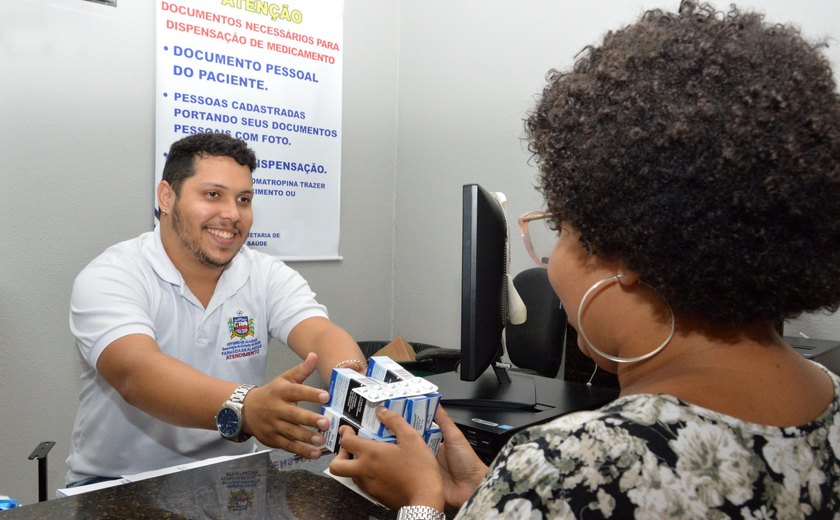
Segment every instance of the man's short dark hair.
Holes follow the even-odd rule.
[[[162,179],[168,182],[176,194],[180,193],[181,186],[185,180],[195,174],[195,159],[210,156],[223,156],[232,158],[239,164],[248,167],[252,173],[256,168],[256,157],[245,141],[220,133],[211,133],[207,132],[190,135],[173,143],[170,148],[163,171]]]

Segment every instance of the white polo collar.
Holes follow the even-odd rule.
[[[142,244],[142,254],[158,276],[163,280],[180,288],[182,295],[186,289],[186,285],[182,276],[164,249],[160,233],[160,225],[154,228],[153,235]],[[244,245],[223,272],[217,284],[213,299],[223,301],[232,295],[245,284],[249,276],[248,262],[246,256],[250,252]]]

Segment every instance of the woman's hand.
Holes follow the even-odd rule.
[[[443,408],[439,406],[435,416],[435,420],[441,429],[444,441],[441,445],[437,459],[440,466],[445,496],[446,504],[459,509],[473,493],[486,474],[488,467],[482,462],[460,430]]]
[[[338,476],[351,477],[355,483],[372,496],[387,506],[394,509],[408,505],[426,505],[443,512],[444,496],[442,476],[434,455],[418,432],[398,414],[381,406],[375,412],[384,425],[396,434],[397,444],[360,439],[348,425],[341,428],[341,449],[329,466],[330,472]]]

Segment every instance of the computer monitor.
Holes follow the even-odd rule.
[[[502,334],[506,322],[507,264],[507,224],[504,212],[496,197],[477,184],[463,185],[462,226],[461,289],[461,352],[460,375],[463,381],[474,381],[502,357]]]
[[[502,336],[507,320],[507,293],[508,237],[505,213],[495,195],[476,184],[463,185],[462,235],[461,348],[459,372],[434,377],[440,389],[443,404],[456,405],[530,409],[536,407],[536,387],[532,376],[523,374],[510,374],[501,362],[503,351]]]

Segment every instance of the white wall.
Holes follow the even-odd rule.
[[[576,52],[618,23],[631,22],[645,6],[676,7],[678,2],[529,0],[512,3],[495,0],[346,0],[345,42],[341,262],[297,263],[335,319],[358,339],[388,339],[398,333],[411,340],[456,347],[459,339],[460,225],[461,184],[475,182],[509,195],[511,217],[541,205],[522,137],[522,118],[540,91],[548,68],[568,66]],[[154,86],[154,2],[119,0],[117,9],[77,0],[0,0],[0,203],[8,243],[0,251],[0,331],[0,439],[0,492],[30,503],[37,500],[37,463],[26,458],[41,439],[58,442],[49,457],[49,494],[61,486],[79,387],[76,353],[67,325],[68,299],[73,278],[82,267],[108,245],[150,229],[153,188]],[[830,0],[756,1],[772,20],[797,22],[809,36],[840,35],[840,5]],[[814,337],[840,338],[840,317],[807,317],[791,325]],[[512,226],[513,272],[530,267]],[[271,361],[275,373],[292,365],[295,360],[279,349]],[[840,63],[837,40],[829,51],[834,63]]]
[[[545,73],[551,68],[569,68],[575,56],[586,44],[597,43],[607,30],[633,22],[647,8],[677,9],[679,0],[598,0],[594,1],[534,0],[511,2],[480,0],[428,0],[400,2],[400,51],[396,228],[395,329],[407,338],[453,347],[459,342],[460,246],[460,186],[474,181],[493,191],[503,191],[508,198],[513,274],[532,266],[516,230],[515,217],[542,204],[534,188],[536,171],[522,142],[524,117],[545,84]],[[755,0],[738,4],[765,12],[769,21],[794,23],[810,38],[831,37],[828,53],[836,71],[840,69],[840,3],[829,0]],[[787,334],[804,333],[812,337],[840,339],[840,316],[808,316],[786,325]],[[731,0],[712,1],[720,9],[728,9]]]
[[[76,0],[0,0],[0,170],[3,226],[8,243],[0,249],[0,326],[3,330],[0,349],[0,492],[28,503],[37,501],[37,462],[26,459],[41,439],[57,441],[48,459],[50,497],[62,485],[71,429],[78,403],[79,369],[74,344],[68,329],[68,302],[72,281],[85,264],[111,244],[152,228],[155,52],[154,1],[119,0],[117,8]],[[396,1],[353,0],[346,3],[344,97],[341,262],[296,263],[332,316],[358,339],[392,337],[393,189],[397,151],[395,125],[397,50]],[[277,348],[271,362],[274,373],[292,366],[296,358]]]

